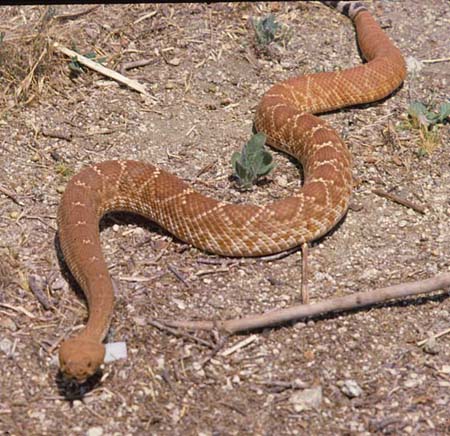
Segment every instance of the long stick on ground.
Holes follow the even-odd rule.
[[[115,71],[105,67],[98,63],[78,53],[63,46],[56,42],[54,42],[54,47],[59,51],[66,55],[72,58],[75,57],[79,63],[102,74],[115,80],[120,83],[124,84],[133,89],[147,96],[146,87],[135,80],[130,79]]]
[[[175,321],[165,320],[160,322],[172,327],[186,328],[190,330],[209,330],[216,329],[224,331],[230,334],[251,330],[271,327],[285,323],[328,313],[355,309],[370,306],[392,300],[431,292],[445,288],[450,287],[450,273],[445,273],[429,279],[396,285],[364,292],[360,292],[346,296],[333,298],[315,303],[297,305],[256,315],[252,315],[237,319],[222,321]]]

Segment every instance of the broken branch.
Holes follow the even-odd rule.
[[[165,325],[173,327],[184,328],[191,330],[209,330],[218,329],[231,334],[245,331],[270,327],[332,312],[338,312],[376,305],[391,300],[432,292],[443,288],[450,287],[450,273],[445,273],[428,279],[400,284],[392,286],[329,299],[315,303],[296,305],[286,308],[255,315],[250,315],[243,318],[223,321],[162,321]]]
[[[425,209],[421,206],[417,205],[410,201],[388,192],[384,191],[380,189],[374,189],[372,192],[380,196],[407,207],[412,209],[421,214],[425,214]]]
[[[130,79],[115,71],[105,67],[98,63],[78,53],[63,46],[56,42],[54,42],[54,47],[59,51],[67,56],[71,58],[76,58],[77,62],[103,75],[111,78],[147,96],[146,88],[141,84],[135,80]]]

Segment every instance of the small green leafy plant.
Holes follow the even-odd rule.
[[[421,156],[429,154],[440,142],[440,134],[439,130],[440,126],[448,121],[450,117],[450,102],[442,103],[437,111],[432,110],[421,102],[415,101],[410,104],[408,108],[408,113],[412,127],[418,129],[422,141],[422,145],[418,152]]]
[[[76,56],[73,56],[70,63],[68,64],[69,68],[73,74],[78,75],[85,71],[84,70],[82,66],[78,61]],[[95,52],[91,52],[84,55],[83,56],[96,62],[102,65],[103,65],[106,60],[106,58],[105,57],[99,58],[97,58],[97,54]]]
[[[253,17],[251,21],[253,26],[258,44],[262,47],[267,48],[270,43],[274,41],[281,42],[284,47],[286,47],[292,37],[293,33],[292,29],[288,26],[284,24],[276,22],[275,18],[273,14],[270,14],[265,17],[257,19]]]
[[[252,24],[255,31],[257,41],[260,46],[266,48],[273,41],[280,41],[285,48],[291,39],[293,34],[292,29],[288,26],[284,24],[276,23],[274,14],[270,14],[262,18],[252,18]]]
[[[442,124],[449,119],[450,115],[450,102],[444,103],[441,104],[438,112],[432,111],[426,106],[422,103],[417,101],[411,103],[408,109],[408,113],[412,120],[416,125],[418,127],[422,127],[431,128],[435,125],[440,123]]]
[[[72,168],[68,167],[65,163],[61,162],[59,163],[57,163],[55,167],[56,173],[60,175],[64,178],[67,178],[73,175],[74,172]]]
[[[231,161],[234,171],[234,173],[240,185],[245,189],[249,189],[257,180],[257,179],[266,175],[275,167],[272,156],[268,151],[264,150],[264,145],[267,137],[262,133],[258,133],[253,136],[243,148],[241,152],[235,152],[232,156]]]

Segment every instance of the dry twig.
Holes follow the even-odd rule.
[[[412,209],[421,214],[425,214],[425,209],[421,206],[415,204],[408,200],[399,197],[391,193],[384,191],[380,189],[374,189],[372,192],[380,196],[388,199],[404,206]]]
[[[144,20],[152,17],[156,15],[157,13],[157,11],[153,11],[149,13],[148,13],[134,21],[133,25],[134,24],[135,25]]]
[[[79,17],[87,14],[97,9],[101,5],[93,5],[95,6],[87,7],[89,8],[77,12],[64,14],[56,15],[54,18],[57,20],[69,20],[79,18]]]
[[[432,338],[436,339],[448,334],[450,334],[450,328],[433,335],[426,339],[417,342],[417,346],[419,346],[420,347],[424,345]]]
[[[174,266],[170,264],[169,263],[167,267],[170,272],[172,272],[177,279],[184,284],[185,287],[190,288],[189,284],[183,274],[174,267]]]
[[[220,355],[225,357],[230,355],[241,349],[246,347],[255,341],[259,337],[256,335],[251,335],[243,340],[234,345],[226,350],[223,351]]]
[[[24,206],[24,204],[20,201],[17,198],[14,193],[1,185],[0,186],[0,192],[10,198],[12,201],[20,206]]]
[[[450,61],[450,57],[446,58],[442,58],[432,59],[423,60],[420,62],[425,63],[435,63],[446,62]]]
[[[69,142],[72,140],[72,135],[70,132],[58,131],[45,128],[44,127],[41,131],[44,136],[54,138],[61,139],[65,140]]]
[[[77,62],[97,72],[113,79],[143,94],[143,95],[147,95],[145,87],[141,84],[135,80],[128,78],[117,72],[105,67],[98,63],[78,53],[63,46],[56,42],[53,43],[54,47],[59,51],[67,56],[71,58],[76,58]]]
[[[31,274],[28,280],[29,287],[32,292],[36,297],[45,310],[49,310],[52,306],[49,300],[45,294],[43,288],[44,288],[44,284],[42,280],[39,276]]]
[[[179,337],[191,340],[207,347],[213,349],[214,347],[211,343],[195,336],[176,330],[169,327],[153,319],[149,319],[148,322],[151,325],[157,328],[162,331],[167,332],[177,337]]]
[[[286,308],[255,315],[250,315],[240,319],[234,319],[223,321],[172,321],[166,320],[162,321],[166,326],[184,328],[191,330],[207,330],[218,329],[231,334],[251,330],[271,327],[285,323],[333,312],[338,312],[376,305],[393,299],[397,299],[435,291],[443,288],[450,287],[450,273],[445,273],[428,279],[412,282],[404,283],[384,288],[377,289],[329,299],[315,303],[296,305]]]
[[[306,389],[310,386],[308,384],[303,382],[299,380],[298,381],[296,380],[292,382],[278,381],[274,381],[270,380],[259,384],[268,387],[270,391],[277,393],[279,393],[285,390],[290,389],[294,390],[299,389]]]
[[[37,318],[30,312],[21,306],[15,306],[5,303],[0,303],[0,307],[11,310],[18,313],[21,313],[32,319],[33,319]]]
[[[149,58],[151,59],[145,59],[123,63],[120,68],[120,73],[124,75],[125,71],[131,69],[148,65],[153,62],[154,58]]]
[[[220,338],[217,339],[217,343],[212,351],[209,356],[208,356],[200,363],[200,367],[203,369],[211,360],[213,360],[226,343],[228,341],[229,335],[225,335]],[[214,330],[213,333],[217,333]]]

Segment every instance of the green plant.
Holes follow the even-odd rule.
[[[61,162],[56,164],[55,169],[56,173],[60,175],[64,178],[67,178],[73,175],[74,171],[71,167],[68,167],[65,163]]]
[[[450,102],[442,103],[437,111],[432,110],[421,102],[415,101],[410,104],[408,108],[408,114],[413,128],[418,129],[422,144],[418,152],[419,156],[423,156],[428,154],[440,143],[440,134],[439,130],[440,126],[448,121],[450,117]]]
[[[279,42],[286,48],[293,35],[293,30],[285,24],[276,22],[275,18],[273,14],[270,14],[265,17],[257,19],[253,17],[251,21],[255,32],[257,41],[259,46],[266,49],[269,44],[274,41]]]
[[[236,176],[240,185],[245,189],[249,189],[253,183],[255,183],[258,178],[266,175],[276,166],[272,161],[272,156],[268,151],[264,150],[264,145],[267,137],[262,133],[257,133],[245,144],[241,152],[236,152],[232,155],[231,162]]]
[[[253,19],[252,22],[256,35],[259,44],[265,46],[272,42],[275,38],[277,32],[281,27],[281,25],[275,21],[275,18],[273,14],[269,14],[269,15],[263,18],[259,19]]]
[[[71,57],[71,61],[68,65],[71,72],[77,75],[83,72],[84,72],[84,70],[82,66],[78,61],[76,56]],[[97,54],[94,52],[90,52],[82,56],[92,60],[93,60],[102,65],[103,65],[106,60],[106,58],[105,57],[99,58],[97,58]]]
[[[411,103],[408,109],[408,114],[417,127],[433,128],[433,126],[440,123],[443,124],[449,119],[450,115],[450,102],[444,103],[441,104],[438,112],[432,111],[426,106],[422,103],[416,101]]]

